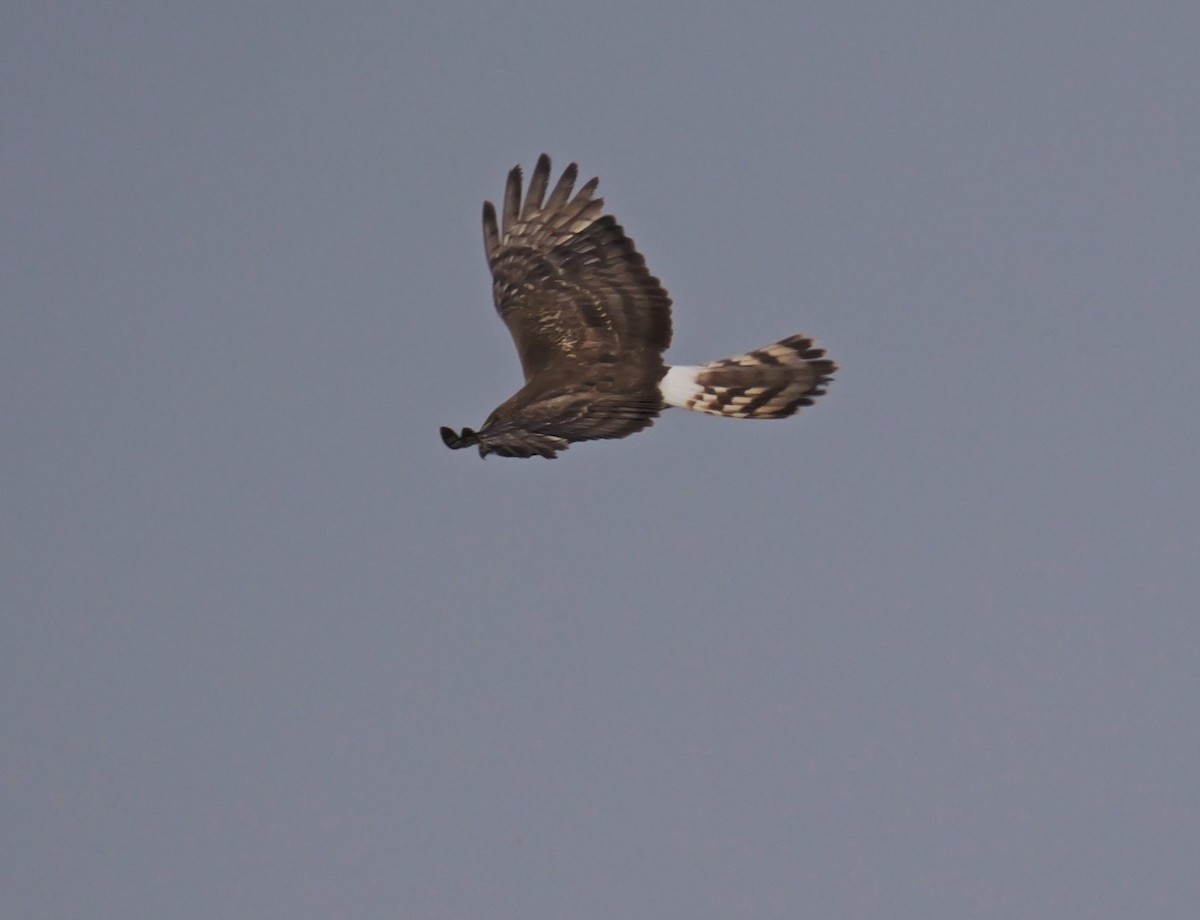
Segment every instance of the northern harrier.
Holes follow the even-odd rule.
[[[732,418],[773,419],[789,417],[821,395],[837,367],[810,338],[798,334],[747,353],[697,366],[666,366],[662,357],[672,338],[671,299],[612,215],[602,215],[603,199],[593,197],[599,179],[593,178],[572,195],[578,167],[571,162],[546,198],[552,164],[544,153],[536,164],[522,204],[522,170],[515,166],[508,175],[501,224],[491,201],[483,204],[483,232],[496,309],[512,335],[523,368],[526,385],[489,415],[480,430],[441,428],[442,439],[452,450],[477,445],[481,455],[553,458],[575,441],[626,437],[649,426],[664,408],[673,406]]]

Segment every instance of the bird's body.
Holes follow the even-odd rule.
[[[534,169],[523,203],[520,167],[509,172],[500,224],[491,201],[483,205],[484,246],[492,274],[495,307],[511,333],[525,374],[525,386],[493,412],[478,431],[441,428],[444,443],[454,449],[478,445],[481,455],[552,458],[575,441],[623,437],[648,427],[665,407],[674,406],[737,418],[781,418],[791,415],[820,395],[836,367],[810,339],[797,335],[746,354],[704,365],[668,367],[662,357],[672,338],[671,299],[612,215],[602,215],[603,200],[592,197],[599,180],[592,179],[571,196],[578,170],[572,162],[548,195],[550,159],[543,153]]]

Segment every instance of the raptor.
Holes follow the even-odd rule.
[[[677,407],[729,418],[778,419],[791,416],[823,394],[837,367],[809,337],[799,334],[742,354],[699,365],[667,365],[662,358],[672,339],[671,299],[614,217],[603,213],[603,199],[594,195],[599,181],[595,177],[574,192],[578,169],[572,162],[550,190],[551,162],[545,153],[538,159],[523,197],[521,168],[515,166],[508,176],[500,218],[490,200],[483,205],[483,234],[496,308],[514,340],[524,373],[525,386],[494,410],[478,430],[441,428],[442,440],[453,450],[477,445],[481,456],[553,458],[575,441],[622,438],[649,427],[664,408]]]

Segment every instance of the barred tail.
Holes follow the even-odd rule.
[[[791,416],[826,392],[825,387],[838,367],[809,337],[795,335],[781,341],[743,354],[697,366],[672,366],[659,385],[664,405],[733,418],[774,419]]]

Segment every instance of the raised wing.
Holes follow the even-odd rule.
[[[599,181],[593,178],[571,196],[577,176],[577,164],[570,163],[546,199],[551,163],[544,153],[538,160],[522,203],[522,171],[516,166],[508,177],[500,225],[492,202],[483,203],[484,246],[492,275],[495,306],[514,340],[527,380],[555,365],[578,362],[660,367],[661,354],[671,342],[670,298],[657,278],[650,274],[641,255],[611,215],[602,215],[603,199],[592,197]]]

